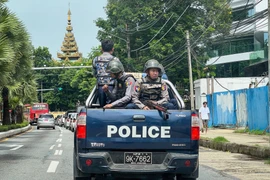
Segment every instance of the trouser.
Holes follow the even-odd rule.
[[[102,89],[103,85],[99,85],[98,88],[98,93],[100,105],[102,107],[109,103],[110,103],[110,101],[107,97],[105,93]],[[109,85],[108,87],[109,91],[112,91],[113,90],[113,86]]]
[[[178,109],[178,105],[176,99],[172,99],[167,103],[165,103],[161,105],[167,109],[172,109],[170,110],[174,109]],[[132,103],[130,103],[124,108],[129,109],[139,109],[139,108],[136,104]]]

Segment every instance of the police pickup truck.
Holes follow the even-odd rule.
[[[96,88],[93,89],[86,102],[86,107],[81,109],[77,122],[77,128],[74,134],[74,160],[73,167],[74,179],[92,179],[89,177],[108,176],[126,178],[130,179],[135,178],[164,179],[162,180],[173,179],[197,179],[199,170],[199,162],[198,158],[200,130],[198,117],[196,113],[190,110],[185,110],[184,102],[171,82],[167,80],[166,81],[170,97],[177,100],[179,108],[178,110],[169,110],[169,115],[157,110],[125,109],[104,109],[100,107]]]

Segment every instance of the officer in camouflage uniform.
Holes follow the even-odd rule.
[[[134,89],[132,95],[132,102],[134,102],[130,104],[125,108],[132,109],[138,109],[151,110],[149,109],[151,108],[144,104],[144,102],[150,100],[152,103],[160,105],[168,109],[177,109],[177,108],[174,104],[169,102],[169,96],[167,88],[165,81],[161,79],[160,75],[162,70],[162,66],[157,60],[151,59],[153,60],[148,60],[145,64],[144,68],[144,72],[147,73],[147,76],[143,78],[138,80],[135,84]]]
[[[116,79],[114,89],[111,91],[109,90],[108,85],[104,85],[102,88],[105,93],[112,103],[106,105],[102,108],[124,107],[131,101],[131,97],[132,89],[134,89],[135,82],[135,78],[131,75],[124,72],[124,68],[121,62],[116,60],[112,60],[108,64],[106,72],[110,74],[112,78]]]
[[[94,58],[93,63],[92,61],[94,75],[97,79],[97,86],[99,93],[99,97],[100,105],[103,107],[108,101],[105,93],[103,92],[102,87],[103,86],[106,84],[110,90],[112,90],[114,85],[114,81],[110,76],[110,74],[106,72],[106,67],[107,69],[108,64],[111,60],[115,60],[119,61],[120,60],[116,57],[112,56],[112,54],[114,50],[113,45],[114,47],[114,43],[110,40],[104,40],[101,42],[102,50],[103,54],[99,56]]]

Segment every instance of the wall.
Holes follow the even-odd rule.
[[[269,126],[268,117],[268,85],[263,87],[237,90],[233,91],[222,92],[218,92],[211,95],[207,95],[208,106],[210,110],[210,114],[209,126],[230,127],[246,127],[248,126],[250,130],[265,130]]]

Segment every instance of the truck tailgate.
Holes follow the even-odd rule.
[[[163,113],[156,110],[151,110],[147,111],[143,110],[117,109],[107,109],[104,111],[101,109],[87,109],[86,125],[87,130],[86,139],[86,148],[93,149],[109,149],[126,150],[124,149],[132,150],[145,149],[143,150],[152,149],[160,150],[177,149],[191,149],[192,144],[191,139],[191,112],[183,110],[170,110],[169,118],[166,120],[163,119]]]

